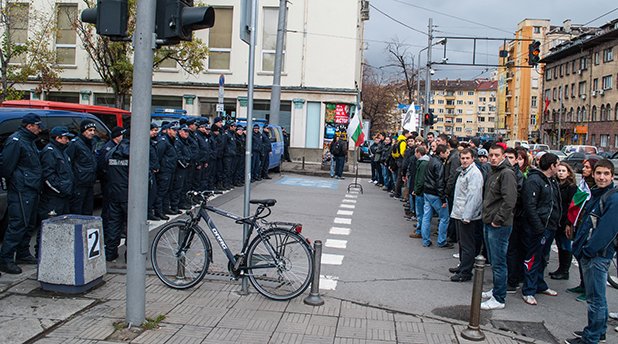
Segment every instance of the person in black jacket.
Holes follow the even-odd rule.
[[[192,157],[191,147],[188,139],[190,130],[186,124],[179,127],[178,136],[174,143],[177,154],[177,162],[176,171],[174,175],[173,184],[171,191],[170,205],[172,213],[179,214],[181,213],[180,209],[185,210],[191,208],[187,201],[188,181],[189,171],[191,167],[191,155]]]
[[[224,144],[223,164],[224,168],[223,175],[224,178],[223,183],[223,189],[231,189],[233,186],[235,175],[235,171],[237,156],[237,154],[236,123],[230,123],[228,128],[222,136],[223,146]]]
[[[8,182],[7,198],[7,208],[8,224],[0,252],[0,271],[12,274],[20,274],[23,270],[16,264],[37,264],[36,260],[29,250],[31,234],[36,225],[37,210],[42,178],[42,169],[37,148],[34,142],[41,131],[42,122],[39,116],[29,112],[21,119],[22,126],[5,141],[3,152],[3,167],[1,172]]]
[[[438,247],[448,248],[452,248],[453,244],[447,242],[447,230],[449,222],[449,216],[447,202],[447,197],[445,191],[444,168],[444,164],[448,156],[447,146],[441,144],[436,147],[435,155],[432,156],[427,166],[424,185],[424,206],[422,226],[421,231],[424,247],[428,247],[432,245],[430,234],[431,219],[435,210],[439,217],[438,236]]]
[[[456,138],[450,138],[447,142],[448,145],[449,155],[445,163],[445,191],[447,196],[449,213],[453,212],[452,211],[454,200],[454,192],[457,179],[459,174],[457,171],[461,165],[460,160],[459,149],[458,151],[459,143]],[[458,243],[457,231],[455,225],[455,221],[449,221],[449,225],[447,231],[447,240],[451,243]]]
[[[544,279],[544,271],[547,264],[545,257],[549,255],[551,245],[561,217],[561,204],[559,187],[555,178],[559,163],[558,157],[552,153],[546,153],[541,158],[539,164],[540,169],[533,169],[529,172],[522,189],[522,197],[526,220],[524,235],[524,240],[526,251],[525,255],[524,284],[522,288],[522,296],[525,302],[532,305],[536,305],[535,293],[540,293],[556,297],[557,292],[549,288]]]
[[[203,153],[200,149],[196,133],[197,133],[197,118],[189,118],[186,122],[189,129],[189,135],[188,140],[191,151],[191,158],[190,167],[188,171],[187,183],[187,189],[194,190],[198,190],[200,186],[200,177],[202,166],[200,162],[203,158]]]
[[[286,127],[282,127],[282,131],[284,144],[284,155],[283,160],[287,162],[291,162],[292,161],[290,157],[289,151],[290,143],[290,136],[287,132],[285,128]]]
[[[223,159],[224,153],[223,136],[222,129],[218,125],[214,124],[211,128],[212,134],[212,139],[214,150],[214,162],[212,184],[216,189],[221,190],[223,189]]]
[[[85,119],[80,124],[80,134],[76,137],[72,139],[66,150],[67,155],[71,159],[74,177],[74,193],[71,200],[70,211],[73,214],[86,215],[92,215],[94,203],[93,189],[96,178],[97,165],[93,142],[96,132],[96,124],[93,120]]]
[[[262,136],[259,130],[259,125],[254,123],[253,127],[252,138],[251,171],[252,177],[251,182],[261,180],[261,175],[260,177],[261,172],[262,148]]]
[[[127,218],[128,210],[129,157],[130,149],[129,141],[123,139],[120,143],[109,151],[105,157],[105,167],[108,191],[107,195],[108,199],[108,214],[109,216],[108,225],[103,227],[104,233],[104,240],[106,257],[106,261],[112,261],[118,258],[118,248]]]
[[[159,136],[156,146],[156,150],[160,166],[160,170],[157,174],[157,195],[155,203],[155,211],[157,216],[162,219],[169,219],[165,214],[174,214],[170,208],[170,194],[172,189],[172,185],[177,163],[177,153],[174,144],[179,126],[176,124],[168,124],[162,126],[162,132]]]
[[[199,165],[198,172],[199,186],[197,190],[203,191],[208,189],[207,174],[208,173],[209,161],[212,153],[210,141],[210,129],[206,120],[203,120],[197,123],[198,127],[196,137],[198,144],[199,151],[200,151],[198,163]]]
[[[148,212],[147,219],[153,221],[158,221],[164,219],[157,216],[155,205],[157,190],[156,176],[160,169],[160,165],[158,156],[156,150],[157,139],[159,127],[156,123],[152,122],[150,126],[150,138],[149,161],[149,183],[148,206]],[[165,217],[168,219],[166,215]]]
[[[41,221],[51,216],[56,216],[70,213],[70,198],[73,192],[73,173],[69,157],[65,151],[70,140],[74,135],[69,132],[68,128],[60,126],[53,128],[50,132],[51,142],[44,147],[40,154],[41,165],[43,170],[42,179],[43,183],[40,203],[39,208],[39,217]]]
[[[109,201],[109,190],[107,187],[107,171],[105,170],[107,166],[107,154],[123,140],[126,129],[119,127],[114,127],[111,132],[111,139],[107,141],[101,149],[96,153],[97,165],[97,176],[99,177],[102,193],[103,194],[101,215],[102,219],[103,227],[107,227],[109,219],[109,209],[108,205]]]
[[[236,165],[234,169],[235,174],[233,182],[234,186],[244,186],[245,154],[245,136],[243,132],[244,127],[238,125],[236,129]]]
[[[272,153],[272,147],[270,139],[270,129],[265,125],[262,131],[262,145],[263,153],[261,165],[262,170],[261,173],[261,177],[264,179],[272,179],[268,174],[269,169],[270,157]]]
[[[559,183],[561,200],[561,215],[555,239],[558,250],[559,266],[556,271],[549,273],[551,279],[562,280],[569,279],[569,274],[572,258],[572,243],[566,232],[568,208],[578,188],[576,184],[576,178],[571,166],[564,162],[560,162],[557,173],[557,178]]]

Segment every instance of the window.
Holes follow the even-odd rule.
[[[456,130],[454,131],[458,132],[462,132],[462,128],[461,127],[457,127],[455,128]]]
[[[591,120],[592,122],[597,121],[597,107],[595,106],[593,106],[591,112]]]
[[[581,57],[579,62],[580,64],[580,70],[586,70],[587,68],[587,59],[584,55],[584,57]]]
[[[537,26],[534,26],[533,28],[533,32],[536,34],[540,34],[541,32],[541,27]]]
[[[489,98],[489,102],[496,102],[496,97],[494,96],[490,96]]]
[[[546,73],[545,77],[546,76],[545,80],[547,81],[551,80],[551,73],[552,69],[548,69],[550,68],[546,69]]]
[[[607,90],[612,89],[612,76],[610,75],[606,76],[605,75],[602,79],[602,88],[603,90]]]
[[[552,90],[552,100],[554,100],[554,102],[557,98],[557,90],[558,89],[554,88]]]
[[[463,105],[463,100],[457,100],[457,105]]]
[[[537,106],[537,96],[532,96],[531,101],[531,106],[532,108],[536,108]]]
[[[618,135],[615,135],[614,140],[614,148],[618,148]]]
[[[613,50],[612,48],[608,48],[603,50],[603,63],[613,61]]]
[[[457,114],[463,114],[463,109],[457,109]]]
[[[4,25],[8,26],[10,41],[17,46],[24,46],[28,40],[28,36],[29,4],[25,3],[9,3],[7,7],[8,9],[8,22]],[[12,57],[10,63],[17,63],[21,64],[26,62],[26,54],[22,53],[22,54]]]
[[[584,107],[583,106],[581,110],[582,120],[584,121],[588,121],[587,111],[585,106]]]
[[[438,109],[438,113],[442,114],[443,112],[444,114],[444,109],[440,108],[442,109]]]
[[[614,108],[615,114],[615,116],[614,118],[617,122],[618,120],[618,104],[617,102]]]
[[[592,145],[596,145],[596,134],[592,134],[591,136],[590,143]]]
[[[596,65],[600,64],[600,56],[599,52],[594,52],[594,58],[593,56],[594,62],[595,66]]]
[[[570,63],[567,62],[565,65],[565,71],[566,75],[570,75]]]
[[[75,65],[76,41],[76,32],[73,27],[73,23],[77,18],[77,4],[62,3],[64,4],[57,4],[57,16],[56,47],[56,62],[61,65]]]
[[[208,70],[230,70],[231,47],[232,41],[233,9],[231,8],[216,8],[216,25],[209,29],[208,46],[209,50],[208,65]]]
[[[262,71],[274,71],[276,40],[278,20],[278,8],[274,7],[264,7],[263,14],[263,23],[262,52]],[[284,41],[283,57],[282,66],[282,70],[284,69],[285,53],[285,38]]]
[[[484,112],[486,111],[486,107],[484,106],[478,106],[478,112]]]
[[[536,126],[536,117],[537,116],[533,115],[531,116],[530,117],[530,125],[532,126]]]
[[[571,86],[571,97],[575,97],[575,92],[576,88],[575,87],[575,83],[572,83]]]
[[[444,100],[443,99],[439,99],[438,101],[437,99],[437,104],[444,104]]]
[[[468,93],[468,96],[473,96],[474,95],[474,91],[468,91],[467,95]]]
[[[585,95],[586,91],[586,82],[584,81],[580,82],[579,83],[579,90],[578,95],[580,96]]]
[[[485,122],[485,117],[480,117],[479,115],[478,120],[480,122]]]
[[[458,90],[457,95],[463,95],[464,94],[463,91],[459,91]]]
[[[568,84],[564,86],[564,96],[565,100],[567,98],[569,98],[569,94],[568,89],[569,89],[569,85]]]
[[[456,123],[462,123],[463,122],[462,118],[456,118]]]
[[[598,78],[594,78],[596,79],[593,79],[592,91],[594,91],[598,90],[598,80],[599,82]]]
[[[480,97],[479,100],[479,102],[486,102],[486,97]]]

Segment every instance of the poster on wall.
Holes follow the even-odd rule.
[[[323,147],[323,167],[326,167],[330,165],[331,159],[329,148],[334,137],[337,136],[339,139],[348,140],[347,135],[347,127],[350,121],[350,115],[354,113],[356,107],[354,104],[336,103],[325,103],[325,118]]]

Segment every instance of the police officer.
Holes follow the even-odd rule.
[[[209,135],[206,134],[209,132],[208,122],[206,120],[202,120],[197,123],[198,129],[196,135],[196,140],[197,138],[199,153],[200,151],[198,162],[198,170],[199,172],[197,176],[198,185],[196,190],[207,190],[207,186],[206,177],[207,171],[209,158],[211,154],[210,141]]]
[[[236,149],[237,156],[236,161],[234,184],[236,186],[244,186],[244,171],[245,163],[244,165],[245,157],[245,146],[246,142],[245,135],[243,131],[245,129],[241,125],[237,125],[236,130],[236,140],[237,144]]]
[[[126,129],[117,126],[112,129],[111,134],[111,139],[105,143],[103,147],[97,152],[97,172],[100,181],[102,193],[103,194],[101,215],[102,219],[102,223],[104,228],[108,226],[109,216],[108,212],[109,194],[109,188],[107,188],[107,173],[106,169],[107,165],[107,154],[123,140]]]
[[[268,175],[270,156],[272,151],[272,147],[270,139],[270,131],[268,127],[264,125],[262,133],[262,147],[263,149],[262,166],[261,165],[262,170],[261,175],[263,179],[273,179]]]
[[[199,161],[203,159],[202,157],[203,153],[200,151],[199,146],[196,135],[197,129],[197,118],[189,118],[186,122],[189,129],[189,134],[188,141],[190,146],[191,154],[191,164],[187,181],[187,190],[198,190],[200,180],[199,176],[201,172],[201,165]]]
[[[224,165],[224,181],[223,185],[224,189],[232,189],[235,176],[235,171],[237,156],[237,152],[236,127],[236,123],[230,123],[223,137],[224,153],[224,157],[223,161]]]
[[[160,134],[156,144],[156,151],[160,166],[160,170],[157,174],[157,195],[154,208],[156,216],[164,220],[170,220],[165,214],[172,214],[170,207],[170,195],[174,174],[176,170],[177,160],[177,153],[174,144],[179,126],[175,123],[169,123],[161,127],[164,133]]]
[[[69,132],[68,128],[63,126],[53,127],[50,133],[51,142],[46,145],[40,153],[40,157],[42,169],[42,179],[43,183],[40,203],[39,208],[39,215],[41,220],[54,216],[68,214],[70,210],[70,197],[73,193],[73,184],[74,178],[70,159],[66,153],[66,149],[71,138],[75,136]]]
[[[8,225],[0,252],[0,271],[12,274],[20,274],[23,270],[16,264],[36,264],[37,260],[31,253],[29,249],[31,234],[36,225],[37,210],[42,178],[42,169],[39,157],[39,153],[34,141],[41,132],[42,122],[39,116],[29,112],[23,117],[21,122],[22,126],[6,140],[3,152],[3,165],[2,174],[7,180],[8,185],[7,196],[7,207]]]
[[[94,121],[87,119],[80,122],[80,134],[76,137],[72,139],[67,148],[66,152],[72,163],[74,178],[74,193],[71,200],[70,210],[71,214],[88,215],[93,215],[93,187],[96,180],[96,175],[97,167],[93,141],[96,133],[96,125]]]
[[[157,190],[156,176],[159,171],[160,167],[159,159],[157,153],[156,149],[157,139],[159,128],[157,124],[153,122],[150,126],[150,139],[149,162],[149,185],[148,208],[148,220],[154,221],[158,221],[162,219],[156,214],[155,205]]]
[[[224,149],[221,130],[217,124],[213,124],[211,128],[212,133],[213,137],[212,136],[214,150],[215,162],[213,170],[213,184],[215,188],[220,190],[223,189],[223,159]]]
[[[261,175],[262,146],[262,136],[259,130],[259,125],[254,123],[253,127],[252,138],[251,171],[252,176],[251,181],[253,182],[261,179],[260,175]]]
[[[191,147],[188,139],[190,130],[186,124],[185,125],[181,125],[178,131],[178,136],[174,143],[177,154],[177,163],[176,170],[173,181],[173,186],[171,190],[171,209],[172,213],[179,214],[181,213],[180,209],[189,209],[190,205],[187,204],[188,178],[191,167],[191,155],[192,157]]]
[[[106,258],[107,261],[112,261],[118,258],[118,248],[127,218],[129,167],[129,157],[130,149],[128,140],[123,139],[119,144],[107,152],[105,157],[106,185],[108,191],[106,195],[108,198],[108,225],[104,227],[104,239]]]

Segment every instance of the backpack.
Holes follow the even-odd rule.
[[[345,150],[344,146],[344,142],[340,140],[338,140],[335,142],[335,146],[333,148],[333,155],[340,156],[344,154],[345,153],[344,150]]]
[[[406,141],[404,140],[406,139],[400,139],[399,141],[398,139],[392,150],[392,154],[391,152],[393,158],[397,159],[402,157],[400,150],[401,143]]]

